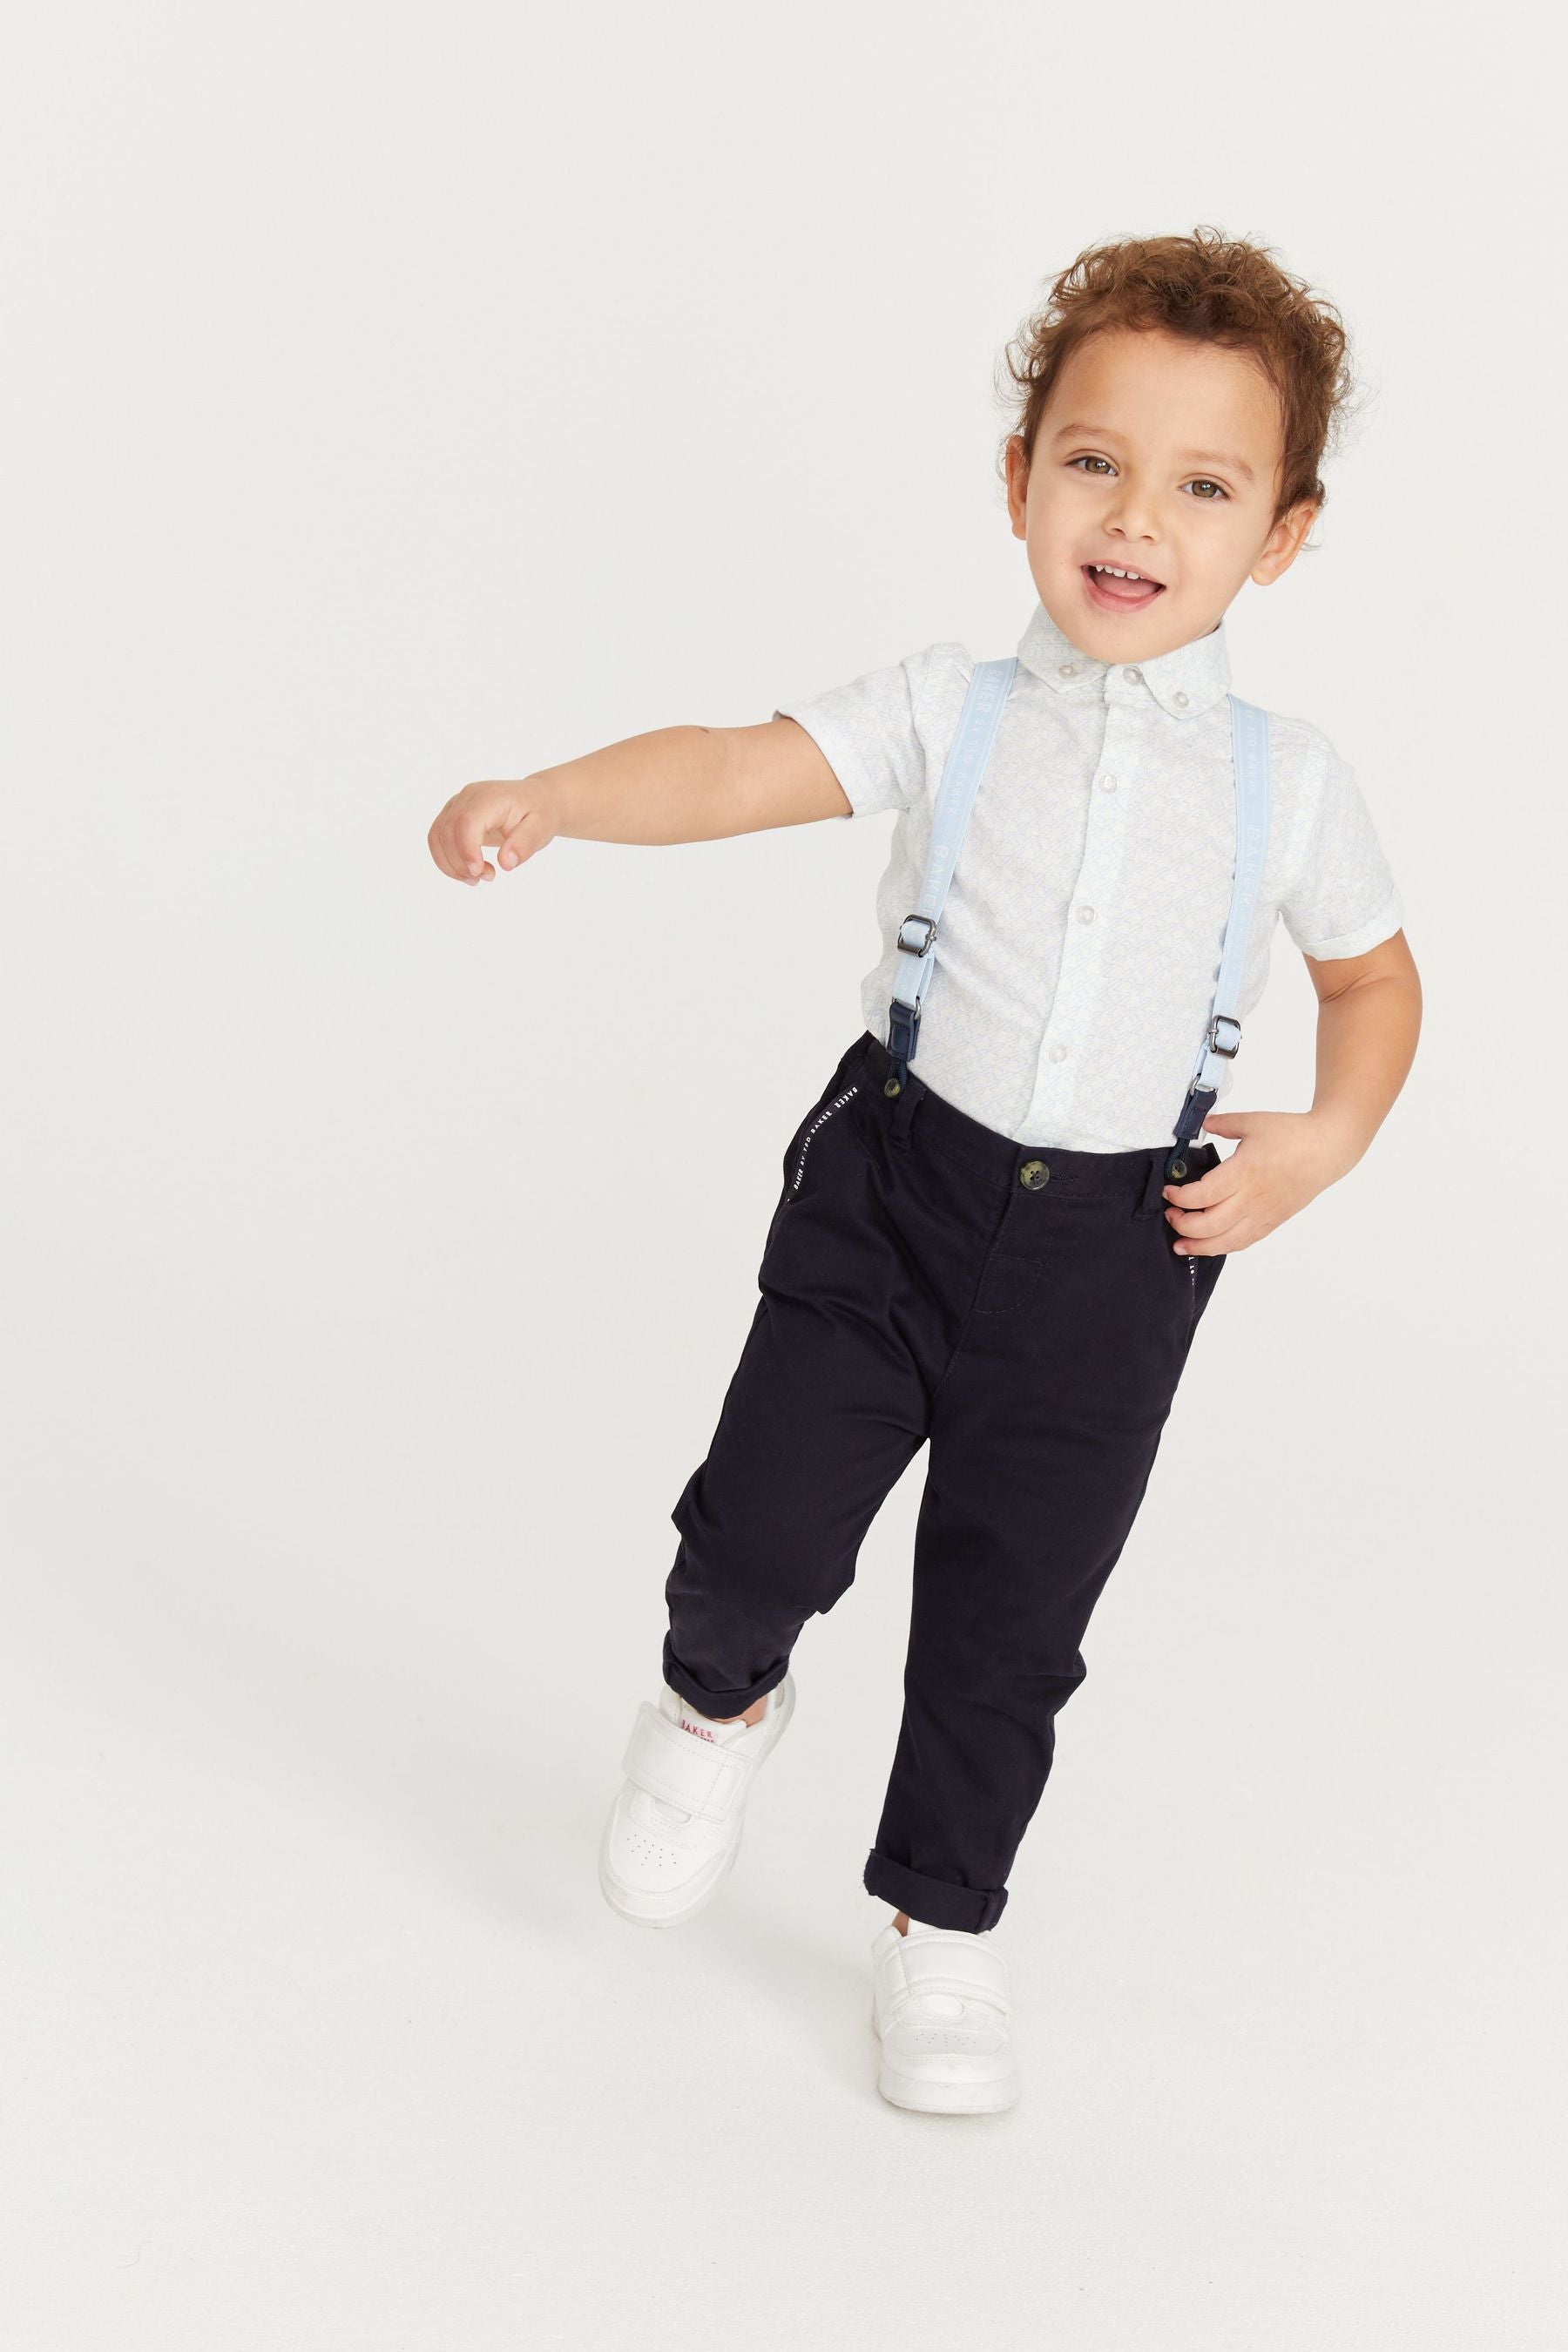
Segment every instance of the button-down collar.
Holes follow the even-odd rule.
[[[1108,664],[1083,652],[1062,633],[1042,604],[1038,603],[1016,649],[1024,665],[1058,692],[1070,693],[1090,684],[1102,694],[1117,695],[1123,685],[1135,693],[1147,689],[1172,718],[1191,719],[1214,707],[1229,690],[1230,672],[1223,618],[1214,630],[1161,655],[1127,664]]]

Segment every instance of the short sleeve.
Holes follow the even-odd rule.
[[[794,719],[812,736],[828,762],[851,804],[849,814],[858,816],[909,808],[924,787],[924,752],[916,727],[931,649],[928,648],[892,665],[873,670],[811,699],[779,707],[772,715]]]
[[[1353,771],[1329,741],[1319,737],[1323,753],[1317,789],[1303,810],[1304,846],[1279,911],[1292,942],[1312,959],[1346,958],[1363,954],[1403,928],[1404,906]]]

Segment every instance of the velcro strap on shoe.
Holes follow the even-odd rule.
[[[982,1945],[961,1939],[924,1937],[913,1941],[904,1939],[900,1949],[892,1956],[902,1979],[902,1992],[895,1997],[897,2005],[934,1993],[991,2003],[1007,2018],[1011,2008],[1006,1965],[1002,1956]]]
[[[755,1759],[737,1755],[728,1744],[704,1740],[683,1729],[647,1700],[640,1706],[623,1760],[623,1770],[635,1786],[709,1822],[721,1823],[730,1819],[742,1802]]]

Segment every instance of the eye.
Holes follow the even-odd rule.
[[[1230,494],[1220,485],[1206,478],[1196,478],[1197,486],[1204,486],[1215,492],[1220,499],[1227,499]],[[1215,502],[1211,498],[1199,502]]]
[[[1109,461],[1090,452],[1068,461],[1072,467],[1087,466],[1109,465]]]

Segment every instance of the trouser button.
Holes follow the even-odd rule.
[[[1019,1181],[1026,1188],[1035,1190],[1042,1188],[1049,1179],[1049,1167],[1040,1160],[1032,1159],[1023,1163],[1019,1170]]]

